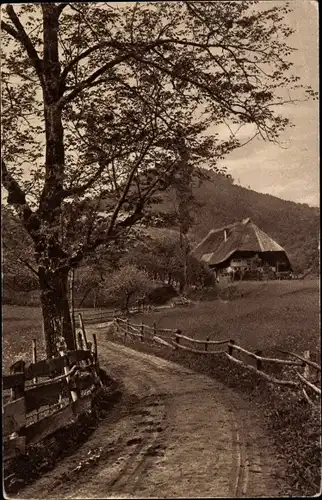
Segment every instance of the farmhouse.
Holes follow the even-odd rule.
[[[206,263],[213,271],[217,278],[223,277],[227,277],[231,279],[273,279],[287,277],[291,276],[292,269],[290,261],[284,249],[263,231],[259,228],[248,218],[239,222],[222,227],[218,229],[211,230],[207,236],[193,249],[192,255],[202,262]]]

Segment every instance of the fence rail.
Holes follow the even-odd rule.
[[[113,321],[117,317],[123,317],[126,313],[131,314],[135,314],[143,311],[143,306],[136,306],[130,308],[126,311],[119,309],[114,309],[104,310],[104,309],[97,311],[82,309],[76,309],[74,312],[74,319],[76,327],[81,327],[81,317],[88,325],[91,324],[103,323]]]
[[[294,359],[284,359],[268,357],[264,357],[261,351],[252,352],[236,344],[233,339],[211,340],[208,338],[204,340],[192,338],[182,334],[181,330],[177,329],[170,329],[158,328],[154,322],[153,326],[142,324],[130,323],[129,319],[125,319],[120,317],[114,317],[115,333],[123,335],[125,339],[133,337],[138,338],[143,342],[150,341],[154,342],[160,346],[164,346],[176,350],[181,350],[207,356],[224,355],[233,363],[238,365],[256,374],[270,383],[291,388],[294,390],[300,390],[309,404],[315,408],[319,408],[321,393],[321,389],[315,385],[318,381],[313,382],[307,379],[312,370],[316,372],[320,383],[321,371],[321,366],[308,358],[291,352],[279,350],[282,353]],[[288,370],[286,374],[295,378],[291,380],[276,377],[271,374],[265,372],[263,368],[268,365],[274,365],[282,370]],[[242,360],[236,358],[237,353],[243,354],[247,359],[255,361],[256,367]],[[210,347],[222,346],[227,345],[227,351],[220,349],[212,350]],[[298,368],[304,368],[304,374],[299,373]],[[309,391],[312,396],[307,395]],[[189,344],[185,346],[184,342]]]
[[[4,397],[7,401],[3,406],[4,459],[7,460],[21,454],[25,454],[30,446],[37,443],[58,429],[74,421],[77,416],[90,408],[95,389],[103,384],[99,376],[96,335],[93,333],[93,343],[88,343],[85,330],[78,334],[78,349],[73,351],[65,351],[61,348],[58,357],[37,361],[34,355],[34,363],[26,364],[21,360],[10,367],[13,373],[2,376]],[[34,340],[32,352],[36,352]],[[93,345],[93,349],[88,349],[89,345]],[[50,415],[43,416],[49,411]],[[11,394],[5,394],[6,390]]]

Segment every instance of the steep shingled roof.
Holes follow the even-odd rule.
[[[192,252],[192,255],[210,265],[220,264],[230,257],[234,252],[239,251],[270,252],[282,252],[286,253],[284,249],[263,231],[260,229],[248,218],[234,224],[228,225],[219,229],[210,231],[206,237],[198,244]],[[227,241],[224,240],[224,231],[227,230]]]

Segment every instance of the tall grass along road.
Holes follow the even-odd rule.
[[[285,465],[276,459],[272,443],[262,428],[260,418],[254,407],[231,389],[212,379],[171,362],[104,340],[99,338],[101,364],[124,382],[124,397],[114,409],[109,419],[100,426],[74,456],[64,459],[57,468],[20,493],[23,498],[78,498],[161,497],[165,498],[182,497],[247,497],[284,496],[286,487],[280,478]],[[94,450],[97,458],[89,463],[89,458]]]

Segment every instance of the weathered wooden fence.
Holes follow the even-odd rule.
[[[94,333],[92,343],[88,342],[84,328],[78,334],[78,349],[73,351],[66,351],[62,344],[59,350],[59,357],[37,361],[35,340],[33,343],[33,362],[29,364],[20,361],[11,366],[11,374],[2,376],[3,388],[3,429],[4,459],[7,460],[21,454],[27,453],[29,447],[37,443],[58,429],[74,421],[78,415],[90,409],[95,389],[103,384],[99,376],[99,368],[96,337]]]
[[[116,309],[112,310],[102,310],[95,311],[91,310],[76,310],[74,320],[76,328],[82,328],[82,322],[86,321],[87,326],[88,325],[102,323],[107,323],[114,320],[117,317],[123,315],[121,311]]]
[[[142,303],[138,303],[131,307],[127,310],[115,309],[100,309],[96,310],[90,309],[75,309],[74,311],[73,320],[76,328],[81,326],[80,314],[84,322],[85,320],[87,325],[96,324],[102,324],[107,323],[113,320],[118,317],[124,317],[128,314],[133,315],[142,312],[156,311],[160,311],[171,308],[177,306],[183,305],[187,305],[189,302],[182,297],[176,298],[175,303],[171,303],[170,305],[156,306]]]
[[[256,374],[270,383],[301,391],[309,404],[315,408],[319,408],[321,395],[321,366],[309,359],[309,351],[305,352],[303,356],[287,351],[279,351],[287,356],[287,360],[262,356],[262,351],[251,352],[236,344],[233,339],[215,341],[208,338],[204,340],[194,339],[182,334],[181,330],[157,328],[156,323],[152,326],[132,323],[127,319],[116,317],[114,320],[115,334],[126,339],[138,339],[143,342],[152,342],[173,349],[181,350],[199,354],[203,356],[215,356],[220,354],[224,355],[232,362]],[[272,374],[270,369],[272,365],[279,368],[278,372],[285,378],[278,378]]]

